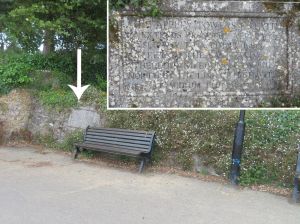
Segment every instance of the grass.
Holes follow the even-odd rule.
[[[75,107],[77,104],[77,100],[72,91],[68,91],[60,89],[58,90],[47,90],[38,92],[38,96],[42,103],[47,109],[51,109],[55,108],[57,111],[61,111],[67,108]]]
[[[83,131],[81,130],[76,130],[72,132],[67,134],[61,143],[54,139],[55,138],[51,135],[39,135],[34,137],[34,143],[41,144],[46,147],[52,149],[57,149],[68,152],[72,152],[74,148],[74,143],[83,141]]]
[[[102,109],[106,106],[104,106],[106,97],[106,93],[92,86],[90,86],[83,95],[79,103],[75,95],[71,89],[53,89],[38,91],[34,92],[37,94],[35,94],[38,98],[42,104],[44,106],[49,110],[55,110],[60,112],[74,107],[78,107],[88,105],[92,105],[97,109]]]

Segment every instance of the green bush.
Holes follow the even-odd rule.
[[[32,80],[30,77],[31,67],[27,64],[23,62],[20,62],[12,60],[7,60],[3,58],[0,58],[0,93],[6,93],[12,89],[17,87],[24,86],[30,83]]]
[[[72,78],[63,73],[62,73],[58,71],[50,71],[40,70],[36,70],[36,71],[32,73],[32,80],[33,80],[29,87],[30,87],[37,90],[43,91],[53,89],[55,90],[60,89],[69,90],[69,89],[68,85],[73,83]]]
[[[45,107],[50,110],[62,111],[65,110],[70,109],[71,107],[88,105],[92,105],[96,107],[96,109],[103,110],[106,106],[106,92],[102,92],[102,91],[92,86],[85,91],[80,100],[80,102],[78,102],[77,98],[72,90],[68,87],[65,89],[53,89],[41,90],[37,92],[36,93],[38,98]]]
[[[67,134],[62,142],[57,142],[51,135],[47,135],[41,136],[43,135],[37,136],[35,136],[34,141],[35,143],[44,145],[45,147],[55,149],[60,149],[60,150],[72,152],[74,148],[74,143],[83,141],[83,138],[84,134],[82,130],[76,130],[72,132]]]
[[[247,170],[244,169],[244,172],[242,173],[242,177],[240,180],[241,185],[261,184],[267,183],[272,181],[272,178],[268,176],[268,170],[267,166],[263,165],[255,165],[257,166],[252,166]]]
[[[282,186],[288,186],[292,183],[296,164],[297,146],[300,140],[300,135],[299,131],[300,127],[300,111],[254,111],[248,113],[246,121],[247,122],[246,131],[244,152],[242,161],[241,182],[247,184],[251,181],[255,183],[266,182],[272,182]],[[255,172],[257,171],[263,171],[263,174],[259,172]]]
[[[271,107],[300,107],[300,94],[293,96],[281,96],[273,98],[270,101]]]
[[[73,151],[74,149],[74,143],[78,142],[82,142],[83,140],[84,134],[82,130],[77,130],[70,133],[67,135],[62,143],[58,143],[56,146],[56,147],[65,151]]]
[[[39,82],[46,78],[43,74],[47,71],[50,76],[58,80],[60,86],[67,87],[67,85],[76,82],[77,78],[77,63],[76,52],[58,51],[48,55],[44,55],[40,53],[31,54],[27,53],[7,53],[9,52],[0,53],[0,92],[8,92],[10,89],[26,85],[32,82],[34,88],[42,89]],[[82,84],[91,84],[96,86],[106,92],[106,63],[105,50],[103,49],[97,50],[83,51],[82,60]],[[49,86],[46,88],[50,88],[53,86]]]

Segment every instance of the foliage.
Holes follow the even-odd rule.
[[[75,130],[74,132],[68,133],[62,142],[58,142],[50,135],[39,136],[35,136],[34,141],[36,143],[41,144],[47,147],[48,148],[54,149],[58,149],[71,152],[74,148],[74,142],[80,142],[84,139],[83,138],[84,135],[82,130]]]
[[[1,78],[0,85],[2,93],[8,92],[11,88],[22,87],[30,83],[32,88],[39,89],[45,89],[44,83],[48,80],[49,84],[46,88],[50,89],[54,85],[64,89],[68,88],[67,84],[75,83],[77,78],[76,73],[76,52],[69,52],[61,51],[46,55],[39,53],[30,54],[22,53],[14,53],[8,52],[4,53],[0,53],[0,76]],[[102,53],[99,53],[91,55],[88,53],[84,53],[82,60],[84,65],[82,75],[82,83],[93,84],[101,90],[106,92],[106,62]]]
[[[0,57],[0,94],[2,93],[6,93],[12,89],[16,87],[24,86],[29,83],[33,80],[29,77],[31,71],[32,71],[30,66],[24,62],[20,62],[13,60],[5,58]]]
[[[39,97],[43,105],[47,107],[49,109],[54,109],[60,111],[64,110],[65,109],[70,108],[77,105],[77,99],[74,95],[72,91],[59,89],[60,90],[51,90],[41,91],[38,93],[38,97]]]
[[[295,168],[297,144],[300,142],[300,135],[299,131],[300,125],[300,111],[256,111],[249,114],[247,120],[245,147],[242,164],[243,164],[242,169],[241,183],[247,183],[252,179],[255,183],[263,180],[265,182],[270,182],[274,181],[283,185],[288,185],[292,182]],[[255,172],[258,170],[262,172]]]
[[[157,137],[157,146],[154,151],[154,157],[164,162],[169,157],[174,154],[176,155],[176,160],[183,169],[191,169],[193,164],[192,155],[197,154],[204,160],[205,165],[213,166],[220,175],[227,176],[230,168],[234,128],[238,118],[238,111],[107,111],[109,127],[125,128],[156,131]],[[299,131],[300,125],[300,111],[248,111],[246,114],[246,133],[243,157],[242,160],[241,183],[245,185],[251,184],[270,183],[283,186],[288,186],[292,182],[295,169],[296,152],[297,144],[300,140],[300,135]]]
[[[67,76],[72,78],[73,82],[76,82],[77,76],[77,70],[76,66],[77,60],[76,55],[76,51],[66,52],[68,51],[59,51],[45,55],[38,53],[30,55],[24,54],[23,58],[29,65],[37,70],[46,70],[63,73]],[[102,88],[106,90],[103,86],[102,80],[106,80],[106,58],[101,49],[96,51],[83,52],[82,57],[82,83],[86,83],[93,84]]]
[[[83,95],[80,101],[81,102],[78,102],[76,97],[73,92],[68,89],[53,89],[41,90],[36,93],[38,98],[45,107],[49,110],[62,111],[70,109],[70,108],[78,106],[91,105],[95,106],[95,107],[100,110],[107,106],[105,105],[106,93],[94,87],[89,87],[85,93]]]
[[[65,151],[73,151],[74,149],[74,143],[77,142],[82,142],[83,140],[84,134],[82,130],[77,130],[70,133],[64,138],[63,142],[59,143],[56,144],[56,147]]]
[[[107,94],[106,96],[106,92],[102,91],[98,88],[92,86],[87,89],[87,90],[83,95],[80,102],[81,105],[85,105],[94,106],[97,110],[102,111],[104,111],[106,108],[107,107],[106,102]]]
[[[60,77],[67,76],[72,78],[74,83],[76,79],[76,48],[83,48],[82,65],[82,70],[83,83],[93,84],[103,90],[106,89],[106,6],[106,0],[96,0],[86,1],[68,0],[70,1],[60,0],[55,1],[49,0],[2,0],[0,10],[0,51],[7,47],[5,51],[7,60],[14,60],[20,64],[26,63],[34,74],[36,70],[46,70],[52,73],[60,73]],[[2,83],[1,89],[11,89],[6,84]],[[39,53],[42,46],[44,55]],[[24,79],[23,72],[19,75]],[[9,66],[4,69],[9,69]]]
[[[210,149],[220,149],[225,146],[225,151],[230,152],[231,136],[233,125],[233,121],[234,114],[222,111],[212,113],[208,113],[205,111],[152,111],[108,111],[108,122],[110,127],[128,128],[132,129],[151,130],[155,130],[157,134],[156,144],[157,146],[155,153],[161,153],[160,157],[165,158],[172,152],[172,153],[176,152],[177,156],[181,162],[187,168],[191,158],[192,153],[204,154],[210,157],[208,163],[214,163],[218,161],[218,155]],[[223,138],[227,135],[227,139]]]
[[[36,71],[32,73],[32,77],[33,81],[32,82],[28,87],[35,90],[44,91],[52,89],[56,90],[60,89],[69,90],[68,84],[72,83],[72,81],[71,77],[61,72],[57,71],[40,70],[36,70]]]
[[[43,43],[52,48],[50,52],[54,50],[54,46],[63,49],[74,50],[80,46],[84,46],[89,49],[96,49],[98,44],[105,43],[106,17],[106,0],[94,0],[88,1],[68,0],[70,1],[60,0],[55,1],[49,0],[14,0],[11,7],[7,9],[5,18],[2,18],[2,22],[4,22],[6,27],[5,32],[9,36],[11,41],[16,43],[27,51],[36,52],[42,43]],[[20,32],[20,27],[22,27],[22,32]]]
[[[106,116],[106,123],[108,127],[135,129],[138,130],[152,130],[156,131],[156,142],[153,157],[156,164],[161,164],[165,165],[167,161],[172,160],[172,164],[180,167],[185,170],[191,170],[193,166],[193,155],[198,155],[206,166],[212,166],[218,174],[227,177],[229,173],[231,158],[234,129],[236,123],[238,119],[238,111],[103,111]],[[240,181],[242,185],[263,184],[269,184],[279,186],[290,187],[293,182],[295,171],[297,151],[297,145],[300,140],[300,111],[246,111],[246,132],[242,160]],[[85,102],[92,103],[91,99],[97,99],[97,104],[101,103],[105,104],[105,95],[99,95],[99,98],[95,97],[96,91],[92,89],[84,97]],[[66,148],[75,141],[68,137],[65,142],[65,146],[60,145],[59,147]],[[53,103],[53,107],[58,106]]]
[[[139,11],[141,11],[144,13],[142,14],[147,14],[153,16],[153,17],[158,16],[162,13],[161,12],[159,8],[159,4],[160,0],[112,0],[110,1],[111,5],[111,8],[116,10],[121,9],[127,6],[134,8],[135,10],[140,9],[144,9]]]
[[[281,96],[274,98],[271,99],[270,104],[271,102],[271,107],[300,107],[300,94],[293,96]]]

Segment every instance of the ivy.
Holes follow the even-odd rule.
[[[160,9],[159,8],[159,1],[161,0],[112,0],[110,5],[112,9],[119,10],[124,8],[128,6],[129,7],[135,9],[135,10],[140,12],[144,15],[149,15],[153,17],[159,16],[161,13]]]
[[[23,62],[11,61],[1,59],[3,60],[1,61],[0,62],[0,93],[6,93],[10,90],[16,87],[24,86],[27,84],[29,84],[32,80],[29,75],[30,75],[31,69],[29,65]]]

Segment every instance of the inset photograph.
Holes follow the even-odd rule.
[[[167,0],[163,1],[145,1],[148,3],[121,4],[117,1],[111,1],[110,8],[109,27],[109,108],[227,108],[298,107],[300,103],[300,9],[300,3],[283,2],[223,1]]]

